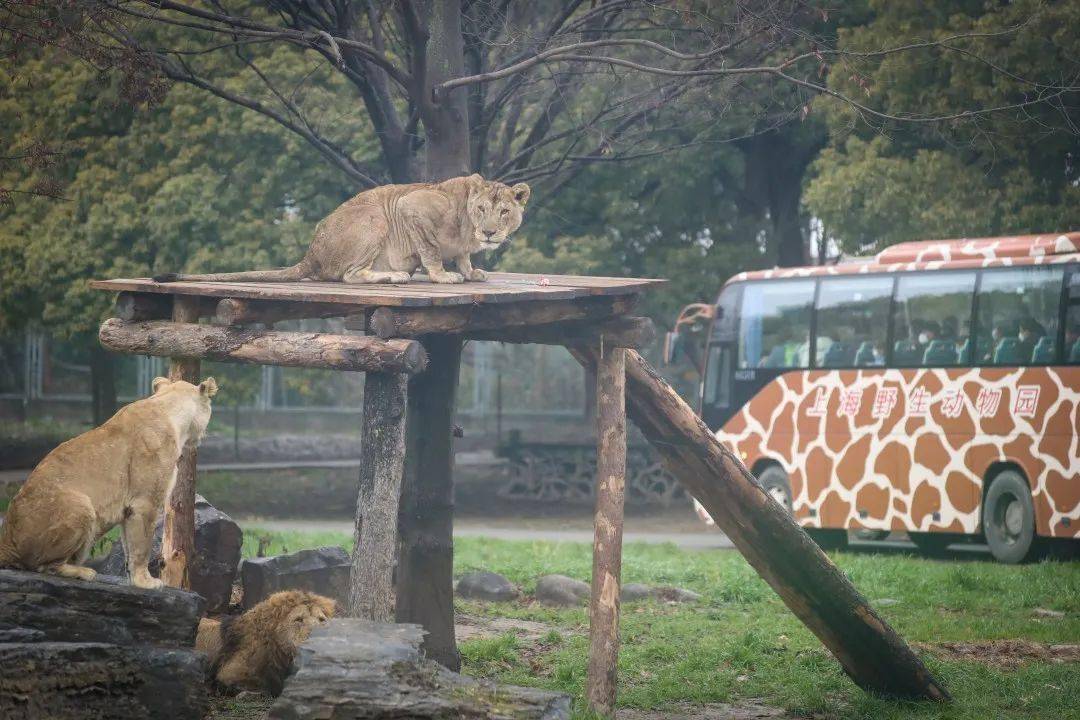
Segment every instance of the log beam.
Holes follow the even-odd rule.
[[[634,308],[638,300],[638,294],[617,296],[593,297],[574,300],[539,301],[411,308],[393,307],[379,307],[372,312],[368,324],[369,329],[380,338],[417,337],[428,334],[452,334],[536,325],[569,321],[594,321],[627,314]]]
[[[618,658],[622,541],[626,459],[625,378],[625,349],[608,347],[604,353],[597,352],[597,460],[593,560],[590,607],[590,642],[587,675],[586,697],[589,707],[600,716],[613,717],[617,690],[617,662]]]
[[[630,417],[662,456],[673,475],[702,504],[755,570],[762,576],[798,618],[825,644],[854,682],[863,689],[890,697],[945,701],[951,697],[899,635],[873,609],[851,583],[790,516],[761,486],[730,450],[726,449],[698,416],[637,352],[626,352],[626,397]],[[572,348],[571,353],[588,368],[595,368],[600,358],[592,348]]]
[[[198,301],[198,308],[199,316],[204,317],[213,315],[216,305],[216,299],[196,296],[172,295],[157,293],[144,293],[128,291],[121,291],[117,296],[114,308],[114,317],[125,321],[167,320],[172,318],[174,297],[187,298],[185,302],[190,303]]]
[[[327,303],[302,303],[225,298],[217,301],[212,322],[217,325],[272,324],[280,321],[300,319],[311,319],[363,315],[367,308],[361,306]]]
[[[348,616],[381,622],[393,622],[395,613],[393,578],[397,555],[399,506],[405,454],[405,440],[407,376],[385,373],[367,373],[365,379],[361,444],[361,461],[348,606]]]
[[[647,346],[655,339],[655,328],[651,319],[643,317],[622,317],[600,322],[576,321],[534,326],[511,327],[500,329],[465,332],[465,338],[471,340],[504,342],[522,344],[571,345],[586,345],[609,348],[639,348]]]
[[[120,352],[232,362],[373,372],[418,373],[426,367],[426,354],[420,343],[412,340],[382,340],[374,337],[302,332],[281,332],[164,321],[130,322],[111,319],[102,324],[98,337],[104,346]]]
[[[188,563],[195,555],[195,509],[197,448],[192,445],[183,448],[178,462],[176,479],[165,506],[162,547],[163,567],[160,577],[166,585],[190,590]],[[172,311],[173,325],[181,329],[197,327],[201,302],[198,297],[178,296],[174,299]],[[173,356],[170,363],[169,379],[173,381],[183,380],[196,385],[200,383],[200,359],[186,355],[181,356],[169,353]]]

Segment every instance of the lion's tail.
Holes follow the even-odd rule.
[[[311,271],[310,264],[306,258],[295,265],[286,268],[225,273],[195,274],[167,273],[157,275],[153,277],[154,282],[164,283],[182,281],[218,281],[222,282],[237,281],[270,282],[287,282],[304,280],[309,278]]]

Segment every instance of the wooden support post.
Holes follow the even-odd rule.
[[[348,607],[348,616],[383,622],[393,622],[395,614],[393,579],[398,543],[398,519],[405,450],[407,379],[405,375],[385,373],[367,373],[365,379],[361,447],[360,473]]]
[[[197,451],[195,447],[186,447],[182,451],[178,464],[176,480],[166,504],[163,525],[162,553],[164,562],[160,578],[168,585],[189,590],[188,563],[195,555],[195,526],[194,517],[196,486],[196,471]],[[173,357],[170,363],[169,380],[183,380],[196,385],[200,382],[200,360],[187,357]],[[198,323],[200,299],[196,297],[178,296],[174,299],[172,316],[175,323]]]
[[[432,335],[421,339],[428,353],[427,371],[409,378],[406,427],[406,460],[399,521],[400,540],[396,596],[396,621],[400,623],[418,623],[427,631],[423,647],[428,656],[452,670],[460,669],[460,656],[456,647],[453,596],[453,540],[452,425],[462,346],[460,336]]]
[[[842,572],[760,485],[729,449],[721,443],[698,416],[638,353],[626,350],[626,394],[630,417],[665,460],[669,470],[700,502],[760,576],[772,587],[788,607],[830,650],[853,681],[863,689],[888,696],[909,699],[949,700],[949,694],[897,633],[875,612]],[[578,347],[570,350],[586,367],[595,368],[600,362],[599,354],[592,348]]]
[[[590,643],[587,676],[586,696],[589,707],[599,715],[611,717],[614,713],[617,685],[622,540],[626,458],[625,385],[625,349],[608,347],[599,357],[597,369],[597,459],[593,562],[590,609]]]

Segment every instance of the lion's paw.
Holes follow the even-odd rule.
[[[486,281],[488,277],[487,273],[483,269],[475,268],[466,276],[466,280],[478,282]]]
[[[411,274],[407,272],[397,271],[389,273],[389,282],[393,284],[402,284],[409,283],[411,279]]]
[[[132,585],[144,589],[149,589],[153,590],[160,589],[166,584],[160,579],[148,575],[145,577],[136,577],[132,578]]]
[[[459,284],[464,282],[464,278],[460,273],[451,271],[446,271],[440,274],[432,275],[431,276],[432,281],[436,283]]]

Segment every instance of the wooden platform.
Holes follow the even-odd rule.
[[[486,282],[470,282],[459,284],[435,284],[426,275],[418,274],[408,284],[373,284],[355,285],[331,282],[300,282],[278,283],[252,282],[181,282],[159,283],[147,278],[100,280],[91,282],[91,287],[99,290],[288,302],[313,302],[372,307],[429,307],[545,300],[569,300],[588,297],[634,294],[667,281],[652,279],[506,273],[492,272]]]

